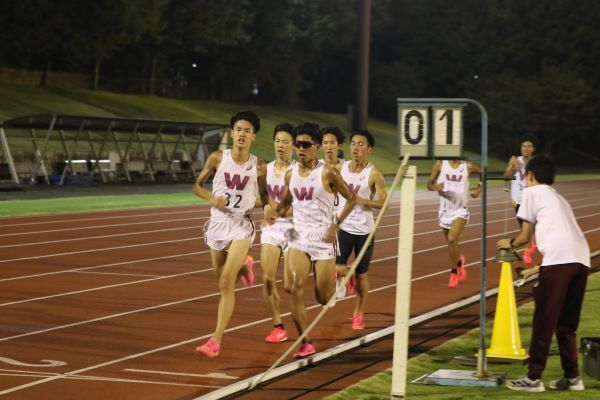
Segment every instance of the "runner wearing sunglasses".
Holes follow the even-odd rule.
[[[303,296],[311,268],[314,266],[316,300],[324,306],[334,294],[335,289],[333,280],[335,265],[335,255],[334,242],[339,228],[338,224],[333,223],[333,211],[334,191],[346,198],[346,204],[340,213],[339,220],[343,221],[355,205],[357,198],[344,182],[338,170],[318,161],[315,156],[321,146],[323,137],[318,125],[311,123],[304,123],[294,129],[294,145],[297,150],[298,162],[286,174],[284,191],[281,202],[273,209],[266,211],[267,222],[272,223],[293,205],[293,221],[294,225],[289,242],[289,262],[287,274],[291,277],[292,315],[299,334],[303,333],[307,327],[306,312]],[[293,356],[300,359],[314,354],[316,350],[307,336]]]

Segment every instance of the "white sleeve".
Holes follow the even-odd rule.
[[[530,223],[535,224],[536,222],[536,211],[535,213],[536,205],[536,196],[534,195],[534,191],[525,189],[523,192],[522,199],[517,215],[517,218]]]

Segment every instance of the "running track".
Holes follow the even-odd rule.
[[[209,360],[196,355],[194,347],[209,337],[214,327],[219,294],[201,229],[208,216],[208,207],[192,206],[81,213],[0,219],[0,395],[7,399],[159,399],[192,399],[265,370],[286,350],[286,344],[270,345],[263,341],[271,326],[261,295],[260,268],[256,268],[258,284],[249,288],[237,287],[235,311],[224,339],[220,358]],[[411,315],[417,315],[470,296],[479,292],[480,201],[471,202],[471,219],[460,240],[467,259],[469,278],[459,289],[447,289],[448,267],[446,246],[437,224],[437,194],[419,190],[416,210]],[[393,324],[393,315],[399,204],[396,196],[376,233],[376,245],[370,272],[371,292],[367,305],[365,334]],[[557,188],[570,202],[593,251],[600,249],[600,181],[557,183]],[[350,327],[353,298],[341,300],[325,317],[311,335],[318,351],[361,336]],[[518,226],[502,188],[490,188],[488,194],[488,257],[494,256],[495,241],[504,235],[505,227],[514,234]],[[289,296],[281,290],[283,319],[293,340],[296,336],[289,312]],[[495,262],[488,262],[488,288],[497,287],[499,271]],[[307,290],[306,303],[310,308],[309,319],[320,310],[311,290]],[[259,260],[258,237],[250,253]],[[277,392],[271,392],[268,398],[277,398]],[[280,398],[292,398],[282,391]]]

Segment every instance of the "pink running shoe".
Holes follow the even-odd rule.
[[[287,340],[289,338],[285,329],[281,327],[275,327],[271,332],[264,340],[268,343],[279,343]]]
[[[195,351],[198,353],[210,358],[213,358],[218,356],[220,352],[220,346],[218,342],[212,338],[203,344],[203,345],[196,347]]]
[[[451,272],[449,281],[448,286],[450,288],[457,288],[459,284],[459,281],[457,273]]]
[[[467,276],[467,272],[465,266],[465,259],[464,255],[460,255],[458,260],[460,265],[457,268],[457,273],[459,282],[462,282],[466,280]]]
[[[354,295],[356,292],[356,273],[354,273],[347,282],[346,287],[346,291],[348,295]]]
[[[297,351],[293,354],[294,358],[304,358],[316,353],[316,351],[314,347],[311,343],[302,343]]]
[[[352,319],[352,329],[357,330],[361,330],[365,328],[364,319],[364,314],[353,314]]]
[[[248,287],[255,283],[254,282],[255,278],[253,269],[253,265],[254,261],[252,256],[248,255],[245,259],[243,263],[243,264],[247,269],[247,274],[242,274],[240,278],[244,286]]]

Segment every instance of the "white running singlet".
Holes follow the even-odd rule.
[[[285,178],[286,172],[292,168],[296,163],[295,161],[292,161],[288,168],[280,175],[277,174],[275,170],[275,161],[271,161],[273,162],[268,163],[266,167],[267,172],[266,177],[267,189],[270,199],[278,203],[281,202],[285,186]],[[291,222],[291,217],[280,217],[275,221],[286,222]]]
[[[340,229],[352,234],[363,235],[371,233],[374,227],[374,221],[372,209],[363,205],[356,205],[345,219],[340,224]],[[358,173],[351,173],[349,169],[351,161],[346,161],[341,167],[340,172],[344,180],[352,191],[359,197],[368,199],[372,199],[372,193],[369,184],[369,179],[373,166],[370,162]],[[346,200],[343,196],[339,196],[338,215],[345,206]]]
[[[223,196],[227,198],[227,202],[225,207],[227,211],[213,207],[211,207],[211,217],[228,217],[248,214],[255,207],[256,199],[258,194],[257,171],[257,156],[250,154],[249,159],[243,164],[239,165],[232,159],[230,148],[223,151],[221,162],[214,176],[212,192],[213,196]]]
[[[306,177],[300,176],[299,171],[300,165],[296,164],[292,167],[292,171],[289,189],[293,198],[293,220],[295,228],[299,230],[318,231],[322,231],[328,229],[332,222],[333,212],[334,194],[326,191],[322,181],[324,163],[319,162],[314,170]]]
[[[468,202],[468,197],[469,177],[468,166],[466,162],[462,160],[457,168],[453,168],[448,160],[443,160],[441,170],[438,178],[437,183],[443,184],[444,187],[440,194],[440,210],[444,210],[448,211],[457,210],[463,208],[467,208]]]

